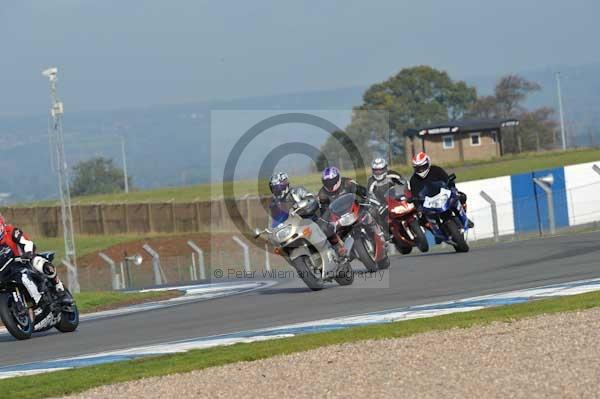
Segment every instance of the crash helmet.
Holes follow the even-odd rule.
[[[325,189],[330,192],[336,192],[340,188],[341,184],[341,175],[339,170],[335,167],[328,167],[323,170],[322,175],[322,182]]]
[[[289,191],[289,180],[288,175],[284,172],[277,172],[271,176],[269,183],[269,187],[272,193],[276,198],[280,199],[285,197]]]
[[[414,156],[413,156],[412,160],[412,164],[414,171],[419,177],[424,178],[428,175],[431,167],[430,157],[424,152],[420,152]]]
[[[387,162],[384,158],[380,157],[378,157],[373,160],[371,164],[372,175],[374,179],[379,181],[383,180],[387,176],[388,168]]]

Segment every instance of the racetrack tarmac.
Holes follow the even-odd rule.
[[[279,284],[266,289],[245,294],[128,315],[82,322],[76,333],[66,334],[52,332],[36,335],[29,341],[17,341],[7,334],[0,335],[0,366],[19,364],[126,348],[293,323],[415,305],[433,303],[581,279],[600,277],[600,232],[596,232],[502,244],[488,247],[476,248],[465,254],[446,252],[394,257],[389,272],[381,282],[377,276],[373,276],[367,281],[359,277],[351,287],[340,287],[334,284],[319,292],[312,292],[298,279],[281,280]]]

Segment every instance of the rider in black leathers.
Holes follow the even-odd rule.
[[[369,193],[366,187],[362,186],[352,179],[342,177],[339,170],[335,167],[327,167],[322,174],[322,180],[323,186],[318,193],[318,198],[321,208],[321,215],[326,221],[329,217],[327,213],[329,206],[335,199],[344,194],[351,193],[361,197],[365,202],[378,202],[369,197]],[[365,227],[372,233],[376,232],[377,217],[374,215],[382,205],[378,203],[376,207],[370,207],[369,212],[372,217],[365,223]]]

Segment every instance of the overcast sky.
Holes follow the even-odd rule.
[[[479,0],[366,1],[362,0],[312,1],[255,0],[251,1],[157,0],[53,0],[49,1],[0,0],[0,34],[2,46],[0,57],[0,115],[44,113],[48,104],[47,83],[39,72],[45,67],[57,64],[61,69],[60,91],[68,110],[115,108],[241,97],[364,85],[385,79],[403,67],[424,64],[447,70],[454,77],[491,75],[562,64],[577,65],[600,61],[598,42],[600,35],[600,2],[579,0],[561,1],[506,0],[490,2]]]

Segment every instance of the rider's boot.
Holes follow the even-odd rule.
[[[61,304],[66,305],[71,305],[73,304],[73,300],[66,292],[64,286],[62,282],[59,278],[57,274],[52,280],[51,280],[54,285],[58,298]]]

